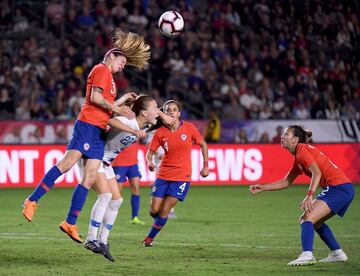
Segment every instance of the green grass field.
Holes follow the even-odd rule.
[[[346,216],[342,219],[336,217],[330,220],[329,224],[349,258],[348,263],[319,264],[309,267],[289,267],[285,264],[297,257],[301,250],[298,218],[301,213],[297,206],[305,195],[307,186],[296,186],[282,191],[264,193],[254,197],[249,195],[247,187],[192,187],[185,202],[179,203],[176,209],[178,219],[169,221],[157,238],[153,248],[143,248],[141,243],[153,220],[147,214],[149,199],[149,188],[142,188],[141,218],[146,222],[145,226],[130,225],[129,189],[125,189],[125,200],[110,237],[111,252],[115,258],[115,263],[110,263],[101,255],[96,255],[71,240],[59,230],[58,225],[66,216],[71,196],[72,189],[55,189],[42,199],[34,220],[30,223],[25,220],[21,213],[23,199],[32,191],[28,189],[0,189],[1,218],[0,223],[0,275],[163,275],[286,275],[290,274],[305,275],[312,273],[327,275],[360,275],[360,196],[356,196]],[[86,234],[90,211],[95,199],[95,193],[91,192],[79,220],[80,233]],[[314,253],[318,260],[330,253],[318,236],[315,236]]]

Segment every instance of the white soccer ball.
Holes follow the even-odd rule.
[[[183,30],[184,26],[184,22],[183,18],[178,12],[174,11],[165,11],[160,17],[158,22],[158,26],[161,33],[166,36],[171,37],[178,36]]]

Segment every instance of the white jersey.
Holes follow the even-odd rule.
[[[124,131],[120,131],[112,127],[107,133],[106,138],[106,145],[105,145],[103,161],[110,165],[111,163],[117,156],[122,150],[134,143],[139,139],[134,135]],[[119,120],[126,125],[131,128],[136,130],[140,130],[137,120],[135,118],[131,119],[121,116],[113,117]]]
[[[156,152],[155,152],[153,156],[153,161],[155,166],[156,171],[158,171],[162,158],[165,152],[163,148],[160,146]],[[155,130],[149,133],[148,134],[146,144],[149,145],[155,132]]]

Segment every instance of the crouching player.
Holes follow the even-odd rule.
[[[315,263],[315,258],[313,254],[314,231],[316,231],[320,237],[331,250],[330,254],[319,262],[346,262],[348,258],[335,238],[330,228],[325,222],[336,214],[343,217],[354,197],[354,187],[342,170],[333,163],[321,152],[313,146],[306,144],[312,135],[312,131],[306,131],[301,126],[293,125],[287,128],[281,138],[281,146],[289,151],[295,157],[292,168],[287,174],[284,179],[265,185],[250,185],[250,192],[254,195],[263,191],[279,190],[288,188],[298,176],[304,173],[311,178],[310,185],[306,196],[299,206],[304,212],[301,216],[301,232],[302,254],[295,260],[288,263],[289,266],[311,265]],[[313,196],[319,184],[323,188],[322,192],[313,200]]]

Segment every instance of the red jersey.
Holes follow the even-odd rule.
[[[136,165],[138,162],[137,155],[139,147],[139,143],[137,142],[127,147],[119,153],[117,157],[111,162],[112,167],[123,166],[127,166]]]
[[[111,72],[109,68],[104,64],[98,64],[94,66],[87,79],[86,94],[86,98],[84,103],[78,116],[78,120],[100,127],[100,128],[105,129],[110,118],[111,112],[100,107],[94,104],[90,100],[91,92],[93,87],[98,87],[103,89],[102,95],[109,103],[113,103],[117,92],[114,80]]]
[[[300,175],[303,173],[311,178],[312,174],[308,169],[312,163],[316,162],[322,174],[322,176],[319,184],[321,187],[328,186],[333,186],[345,183],[350,182],[350,181],[346,176],[343,171],[330,161],[329,158],[316,148],[310,145],[306,144],[297,144],[295,158],[291,171]]]
[[[165,152],[162,158],[159,169],[157,173],[157,178],[173,181],[190,181],[192,172],[191,169],[191,151],[193,143],[198,144],[204,140],[204,139],[196,127],[192,124],[187,122],[181,121],[180,126],[174,133],[165,126],[161,127],[155,132],[149,147],[152,151],[156,152],[161,145]]]

